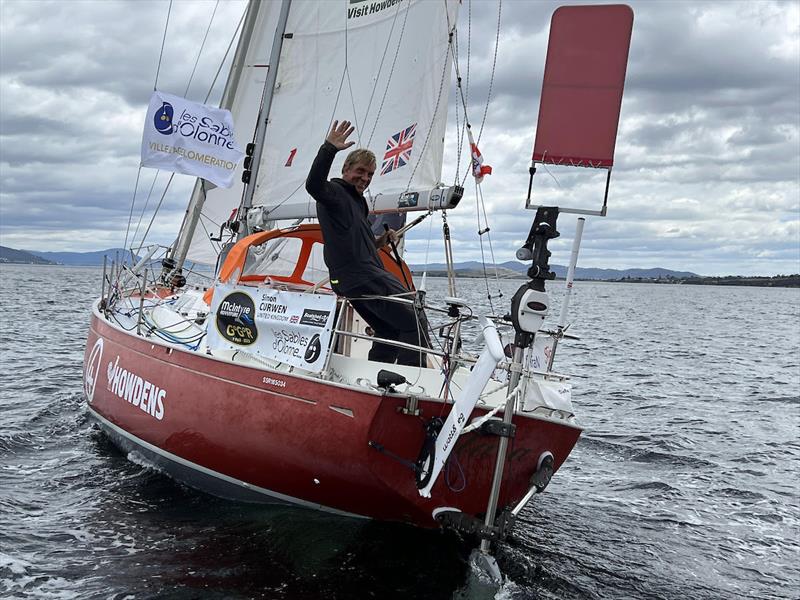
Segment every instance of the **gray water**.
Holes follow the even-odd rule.
[[[452,534],[330,516],[301,509],[236,504],[182,486],[118,452],[87,418],[82,397],[81,373],[89,303],[100,291],[99,269],[0,265],[0,596],[39,598],[486,598],[515,599],[542,598],[800,598],[800,512],[798,486],[800,459],[800,290],[577,282],[572,301],[572,331],[582,338],[560,346],[555,368],[573,375],[573,403],[586,430],[573,453],[547,489],[524,510],[513,536],[498,548],[498,561],[507,579],[499,589],[481,582],[469,566],[470,543]],[[487,305],[487,291],[481,280],[463,280],[458,294],[476,305]],[[503,312],[520,281],[504,281],[495,313]],[[433,280],[428,287],[433,301],[445,295],[445,282]],[[550,283],[556,316],[563,282]]]

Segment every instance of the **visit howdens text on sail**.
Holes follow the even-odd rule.
[[[357,18],[375,14],[379,12],[397,5],[406,0],[384,0],[378,1],[362,0],[358,6],[354,6],[348,9],[348,19]],[[351,0],[351,4],[355,3]]]

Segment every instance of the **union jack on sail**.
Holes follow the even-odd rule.
[[[416,123],[407,128],[391,136],[388,141],[381,169],[381,175],[387,174],[394,170],[404,166],[409,162],[412,148],[416,131]]]

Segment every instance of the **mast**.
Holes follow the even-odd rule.
[[[245,192],[238,213],[238,217],[241,224],[239,228],[237,239],[241,239],[248,234],[247,225],[247,211],[252,205],[253,197],[257,181],[260,164],[272,102],[285,32],[292,0],[283,0],[269,60],[270,66],[265,83],[264,97],[255,135],[250,173],[246,181]]]
[[[243,27],[219,107],[230,110],[233,105],[237,88],[245,67],[245,61],[247,53],[255,28],[261,4],[259,0],[251,1],[248,5]],[[174,262],[174,271],[181,272],[190,244],[199,221],[205,200],[207,183],[202,178],[197,178],[171,258]]]

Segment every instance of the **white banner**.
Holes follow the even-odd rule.
[[[156,168],[201,177],[221,187],[230,187],[233,183],[237,165],[244,154],[234,139],[233,120],[230,111],[192,102],[180,97],[155,90],[149,104],[142,141],[141,166]]]
[[[525,349],[524,361],[526,370],[543,372],[547,370],[550,357],[552,353],[553,337],[543,332],[537,332],[534,338],[534,345]]]
[[[210,349],[230,349],[243,350],[260,356],[315,372],[323,370],[329,348],[336,307],[336,296],[329,294],[316,294],[282,291],[267,287],[252,287],[223,284],[215,285],[206,341]]]

